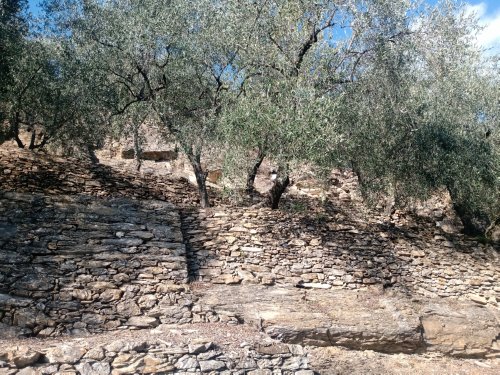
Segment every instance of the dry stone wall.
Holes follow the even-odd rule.
[[[68,333],[74,334],[131,327],[140,328],[150,327],[163,323],[190,322],[190,296],[186,292],[187,272],[185,250],[182,240],[179,215],[171,204],[160,201],[141,201],[124,198],[101,199],[85,195],[63,196],[50,196],[11,192],[0,192],[0,311],[0,321],[3,325],[3,336],[9,331],[4,325],[17,327],[12,333],[36,334],[46,336]]]
[[[338,195],[338,206],[326,215],[313,210],[302,212],[274,211],[263,208],[224,206],[209,210],[190,209],[185,207],[194,203],[193,189],[181,181],[141,177],[100,165],[80,164],[75,160],[52,158],[27,151],[0,151],[0,322],[2,335],[36,334],[43,336],[119,329],[151,327],[161,323],[212,322],[221,318],[201,309],[185,283],[189,280],[223,284],[278,284],[318,289],[393,288],[432,297],[467,297],[479,304],[497,306],[500,299],[500,263],[498,249],[472,240],[438,227],[423,223],[415,225],[400,219],[389,223],[360,213],[350,216],[338,207],[347,207],[355,213],[357,207],[349,206],[348,197]],[[179,210],[164,200],[177,204]]]
[[[163,340],[119,340],[103,345],[98,345],[90,348],[86,345],[59,345],[40,350],[35,350],[24,347],[9,350],[0,354],[0,360],[6,365],[3,374],[29,375],[34,374],[96,375],[143,374],[181,374],[204,373],[230,375],[314,375],[314,371],[310,370],[306,351],[301,346],[280,344],[268,345],[262,344],[248,345],[237,351],[223,351],[212,342],[202,342],[185,345],[173,345]]]
[[[315,218],[308,214],[291,214],[281,211],[274,211],[264,208],[239,210],[218,208],[211,211],[194,211],[184,214],[183,223],[190,275],[193,279],[215,283],[235,284],[239,283],[284,284],[315,288],[340,288],[355,289],[375,285],[386,288],[398,288],[428,296],[451,297],[468,296],[480,303],[497,305],[500,300],[500,260],[498,249],[458,235],[451,235],[434,228],[389,227],[380,223],[340,220],[325,217]]]

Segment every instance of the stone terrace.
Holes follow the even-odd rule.
[[[500,355],[499,340],[500,263],[498,249],[436,226],[434,220],[414,218],[403,213],[391,221],[366,210],[349,196],[355,193],[352,178],[328,196],[326,204],[288,194],[283,210],[226,205],[212,192],[218,203],[216,208],[204,210],[197,209],[195,189],[184,181],[130,173],[103,165],[88,164],[72,159],[62,159],[24,150],[0,150],[0,339],[30,336],[57,338],[61,335],[83,335],[107,332],[178,332],[178,324],[221,324],[219,335],[235,327],[251,327],[268,336],[243,343],[246,333],[237,337],[246,354],[232,358],[221,336],[214,345],[209,339],[178,344],[156,338],[100,346],[95,352],[88,343],[80,350],[53,343],[48,350],[0,349],[0,374],[6,362],[7,373],[36,373],[32,366],[48,374],[225,372],[229,374],[312,374],[303,345],[338,345],[365,350],[387,351],[387,337],[391,337],[389,353],[435,351],[451,355],[494,359]],[[369,316],[375,307],[379,318],[370,327],[350,319],[356,316]],[[272,349],[262,349],[258,340],[264,340]],[[339,306],[329,308],[331,301],[346,301]],[[398,328],[382,324],[394,320]],[[352,316],[342,310],[352,306]],[[181,328],[183,336],[191,328]],[[444,223],[446,213],[438,215]],[[288,343],[279,345],[273,338]]]

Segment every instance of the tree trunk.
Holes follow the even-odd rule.
[[[136,166],[136,170],[139,172],[141,168],[142,164],[142,151],[139,138],[139,131],[138,133],[139,127],[135,125],[133,133],[134,154],[134,155]]]
[[[17,111],[14,121],[14,123],[11,128],[12,136],[16,142],[19,148],[24,148],[25,146],[19,137],[19,127],[20,119],[20,115]]]
[[[484,234],[484,228],[478,223],[476,215],[472,212],[463,204],[454,202],[453,207],[455,211],[459,217],[462,223],[464,228],[463,233],[470,236],[479,236]]]
[[[500,217],[499,217],[495,219],[497,220],[493,220],[486,230],[485,233],[486,238],[487,238],[495,242],[500,242],[500,240],[499,236],[500,232],[497,227],[500,227]]]
[[[0,144],[10,140],[14,139],[16,143],[19,148],[26,148],[22,141],[19,137],[19,133],[20,115],[17,111],[14,118],[9,118],[8,122],[8,126],[3,132],[0,128]]]
[[[263,161],[265,157],[265,153],[260,149],[259,149],[257,157],[254,162],[254,164],[249,170],[247,175],[246,188],[246,193],[249,195],[253,195],[255,191],[255,189],[254,185],[256,176],[259,168]]]
[[[98,160],[96,153],[95,155],[95,151],[94,146],[91,145],[87,145],[87,152],[90,159],[91,163],[96,164],[100,163],[99,162],[99,158]]]
[[[32,131],[31,136],[29,147],[30,151],[31,150],[35,149],[36,137],[36,131],[33,127]]]
[[[477,236],[484,235],[486,229],[481,219],[482,219],[480,214],[470,209],[467,204],[460,201],[452,188],[446,187],[449,193],[452,201],[453,208],[456,213],[460,219],[462,223],[464,228],[463,233],[470,236]]]
[[[273,209],[278,209],[280,200],[282,195],[290,183],[289,175],[286,175],[282,177],[278,176],[274,183],[274,184],[270,191],[268,196],[269,206]]]
[[[200,200],[200,205],[202,208],[206,208],[210,207],[208,193],[206,184],[207,172],[202,170],[201,161],[201,156],[197,153],[198,154],[189,153],[187,156],[193,168],[197,182]]]

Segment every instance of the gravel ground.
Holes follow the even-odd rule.
[[[334,347],[327,348],[311,348],[309,357],[312,366],[319,374],[330,375],[442,375],[495,375],[500,374],[500,359],[491,360],[457,359],[429,353],[419,355],[397,354],[386,354],[369,351],[355,351]]]

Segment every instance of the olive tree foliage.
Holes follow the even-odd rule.
[[[4,97],[4,113],[6,118],[5,123],[7,138],[14,139],[20,148],[27,146],[31,149],[43,147],[49,142],[66,140],[73,143],[76,135],[75,131],[79,128],[78,121],[82,124],[86,123],[82,118],[85,102],[82,98],[80,90],[81,79],[76,79],[73,71],[74,63],[71,53],[52,41],[34,37],[20,42],[23,53],[16,60],[10,71],[11,77],[11,82]],[[31,139],[26,146],[19,136],[22,129],[31,133]]]
[[[478,21],[466,15],[463,6],[453,1],[444,1],[430,7],[421,1],[399,1],[289,2],[254,2],[245,12],[258,26],[241,52],[246,64],[242,81],[242,98],[225,114],[226,126],[221,129],[229,142],[257,155],[256,164],[250,166],[247,188],[251,191],[255,171],[265,155],[276,158],[280,164],[289,166],[295,160],[312,162],[326,171],[333,167],[350,167],[356,172],[366,197],[371,198],[377,193],[394,194],[397,204],[403,204],[411,198],[422,198],[444,187],[450,194],[455,210],[462,220],[466,233],[476,234],[484,231],[485,225],[497,216],[499,211],[498,83],[498,66],[473,43]],[[279,187],[286,187],[288,180],[286,174]]]
[[[251,193],[256,170],[264,157],[268,156],[279,165],[282,172],[270,194],[270,206],[277,208],[281,195],[289,183],[290,168],[297,161],[327,159],[331,161],[332,153],[327,153],[341,138],[338,129],[339,118],[343,116],[341,99],[347,87],[357,80],[371,60],[376,45],[398,43],[409,34],[407,14],[413,9],[407,1],[345,1],[291,2],[257,1],[247,6],[246,17],[256,27],[240,52],[245,63],[242,81],[243,97],[226,115],[227,126],[223,128],[223,137],[228,138],[231,145],[238,144],[257,155],[255,163],[248,168],[247,191]]]
[[[196,6],[188,10],[186,17],[188,25],[181,46],[182,53],[178,57],[174,68],[177,73],[169,92],[164,92],[155,103],[155,109],[164,126],[174,135],[192,165],[199,189],[201,207],[205,207],[209,205],[206,183],[207,172],[202,165],[203,152],[207,146],[213,143],[221,122],[220,118],[223,109],[231,107],[236,99],[240,89],[237,79],[242,68],[242,61],[239,53],[241,39],[245,32],[235,15],[241,13],[238,2],[229,3],[201,0],[196,2]]]
[[[57,23],[77,51],[94,80],[92,84],[106,86],[111,92],[100,98],[110,113],[111,131],[115,133],[136,132],[141,122],[147,119],[149,123],[155,124],[169,137],[175,139],[188,158],[193,168],[199,188],[201,206],[205,207],[209,205],[206,183],[206,174],[201,161],[203,149],[212,136],[222,107],[229,101],[227,93],[234,80],[234,68],[237,56],[236,49],[237,25],[231,23],[217,2],[200,0],[192,7],[187,7],[185,1],[175,0],[82,1],[72,0],[57,0],[51,2],[51,10]]]
[[[140,142],[139,127],[152,116],[153,110],[152,103],[158,92],[166,88],[169,75],[167,67],[170,60],[172,31],[170,27],[168,2],[144,2],[143,6],[139,6],[139,2],[113,2],[70,0],[50,0],[45,3],[48,22],[51,26],[53,34],[57,36],[74,51],[76,60],[81,68],[80,77],[86,81],[82,84],[86,92],[81,96],[96,103],[95,112],[101,116],[100,120],[93,123],[102,141],[106,136],[134,135],[134,142],[138,163],[140,159]]]
[[[373,58],[358,78],[345,92],[343,99],[344,116],[341,122],[343,140],[332,153],[340,151],[345,163],[355,171],[368,198],[379,192],[394,195],[396,204],[402,205],[412,198],[425,198],[440,189],[447,189],[456,212],[464,225],[465,233],[475,235],[483,233],[488,223],[499,215],[500,164],[498,135],[499,95],[499,68],[475,46],[473,39],[476,23],[453,2],[445,2],[432,9],[426,9],[409,25],[411,34],[402,43],[380,44],[375,48]]]
[[[3,122],[8,118],[9,104],[8,98],[13,82],[13,74],[12,69],[15,67],[17,59],[22,56],[22,42],[27,30],[25,17],[22,12],[27,2],[19,0],[2,0],[0,3],[0,143],[12,137],[9,126]]]
[[[74,149],[77,143],[88,144],[91,139],[96,139],[97,131],[91,127],[93,123],[101,121],[101,112],[95,110],[94,95],[87,88],[90,77],[84,72],[77,55],[72,47],[56,35],[52,35],[33,19],[27,17],[21,21],[17,15],[18,23],[22,22],[22,27],[18,25],[17,33],[11,30],[11,34],[16,37],[2,48],[15,48],[15,54],[2,55],[8,62],[8,69],[2,69],[3,88],[1,98],[2,134],[0,141],[14,139],[20,149],[26,147],[33,149],[45,147],[49,143],[67,149]],[[26,143],[20,136],[21,131],[31,132],[31,137]],[[7,20],[2,26],[2,39],[4,36],[3,29],[10,26]],[[29,19],[30,30],[26,27]],[[1,4],[14,2],[10,1]]]

